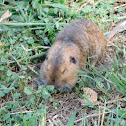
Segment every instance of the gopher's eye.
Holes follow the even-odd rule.
[[[70,56],[70,62],[74,64],[76,64],[76,61],[74,57],[72,56]]]

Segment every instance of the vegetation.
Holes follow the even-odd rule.
[[[38,89],[34,89],[31,85],[34,77],[39,77],[39,69],[36,70],[36,64],[41,63],[42,61],[41,57],[53,43],[58,32],[66,25],[76,19],[81,18],[85,18],[89,19],[98,24],[103,31],[108,31],[110,24],[117,24],[121,20],[126,19],[126,16],[124,15],[125,3],[117,3],[117,0],[110,0],[106,1],[102,0],[89,1],[83,0],[47,0],[0,0],[0,17],[9,10],[9,14],[4,17],[6,19],[0,18],[0,125],[4,125],[11,126],[9,125],[34,126],[39,125],[43,126],[47,125],[46,122],[47,107],[51,102],[51,107],[57,110],[57,104],[59,104],[52,99],[58,91],[52,86],[39,86]],[[112,68],[108,69],[103,65],[101,64],[102,69],[100,70],[89,65],[90,69],[84,69],[84,71],[79,71],[80,76],[85,76],[85,72],[87,77],[86,79],[79,78],[81,79],[79,86],[75,88],[75,94],[80,93],[81,95],[80,88],[86,86],[95,88],[100,93],[99,100],[105,104],[98,106],[90,103],[84,106],[88,106],[84,109],[84,113],[82,121],[82,125],[88,125],[88,122],[86,120],[86,110],[91,108],[95,108],[97,112],[103,113],[102,119],[99,119],[94,125],[109,125],[122,126],[126,125],[126,111],[125,107],[126,103],[126,62],[123,62],[122,58],[126,59],[126,45],[119,40],[112,48],[116,49],[116,56],[111,60]],[[76,105],[75,110],[73,114],[68,122],[66,122],[67,126],[71,126],[74,122],[75,117],[76,113]],[[114,108],[109,107],[113,104]]]

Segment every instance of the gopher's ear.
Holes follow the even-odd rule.
[[[70,56],[70,62],[74,64],[76,64],[76,59],[72,56]]]

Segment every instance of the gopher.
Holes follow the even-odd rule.
[[[81,68],[85,68],[86,66],[86,62],[89,58],[90,60],[90,64],[94,66],[98,60],[100,60],[104,53],[106,48],[107,43],[106,39],[101,30],[97,25],[86,19],[78,19],[71,23],[62,30],[61,30],[57,36],[55,41],[51,48],[48,51],[48,53],[44,62],[42,63],[40,71],[40,75],[42,80],[43,80],[44,84],[54,85],[54,87],[61,89],[65,87],[70,88],[74,87],[78,79],[78,72],[75,70],[81,70]]]

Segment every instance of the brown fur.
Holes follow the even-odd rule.
[[[41,77],[45,84],[51,84],[59,88],[67,87],[72,88],[76,83],[78,79],[78,74],[75,70],[79,70],[83,67],[86,67],[86,63],[83,61],[86,60],[86,62],[89,57],[90,61],[90,62],[93,67],[96,63],[103,55],[107,44],[106,39],[103,33],[97,25],[86,19],[78,19],[64,28],[63,30],[59,32],[58,36],[56,38],[55,42],[49,50],[47,56],[46,60],[44,62],[41,67],[40,74]]]

